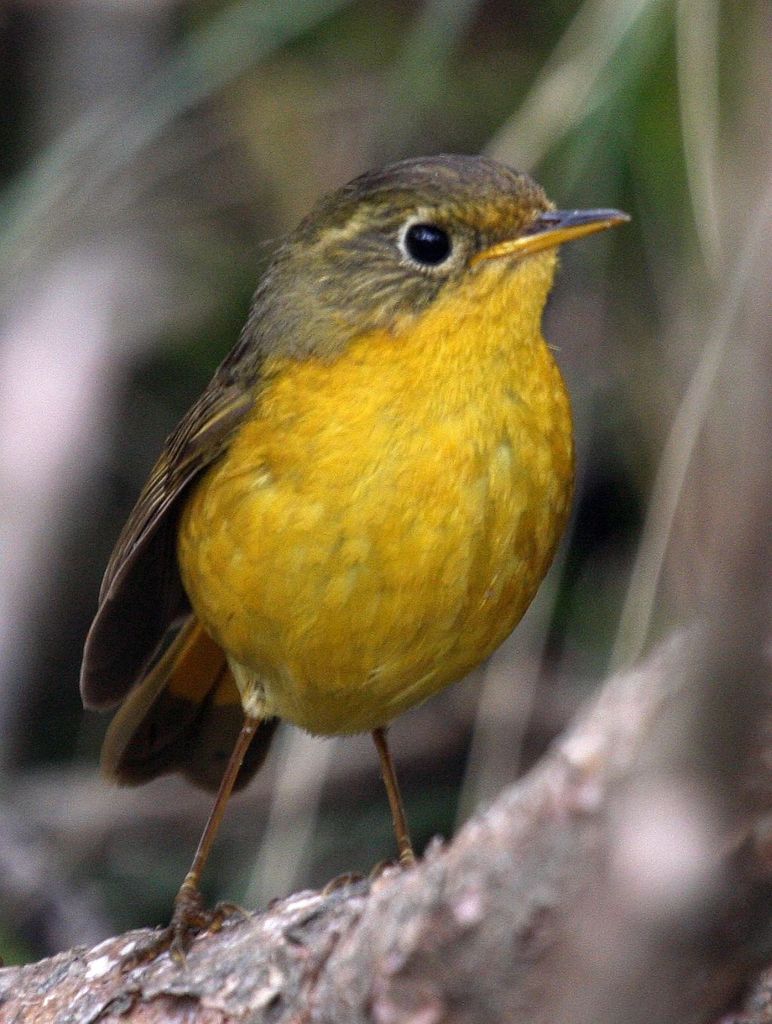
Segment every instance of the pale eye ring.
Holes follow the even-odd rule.
[[[446,229],[438,224],[427,221],[417,220],[408,224],[403,233],[400,246],[405,254],[412,262],[425,269],[433,269],[440,266],[449,260],[453,252],[453,244],[450,235]]]

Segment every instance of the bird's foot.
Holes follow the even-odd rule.
[[[225,920],[236,915],[244,916],[246,912],[234,903],[220,903],[210,910],[205,907],[200,893],[195,887],[183,885],[175,900],[173,915],[168,926],[157,931],[148,942],[142,944],[125,956],[121,962],[121,969],[125,972],[151,962],[167,951],[178,966],[184,967],[187,953],[195,936],[203,932],[219,933]]]
[[[409,853],[404,853],[398,858],[384,860],[380,861],[373,866],[368,876],[369,880],[373,881],[379,878],[388,871],[393,869],[406,870],[415,866],[417,862],[415,855],[410,850]]]
[[[364,880],[365,876],[361,873],[357,872],[347,872],[333,878],[326,884],[322,890],[322,896],[325,897],[338,890],[350,885],[358,883]]]

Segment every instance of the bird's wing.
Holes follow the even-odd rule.
[[[179,576],[176,554],[176,531],[181,499],[192,479],[221,455],[255,401],[256,386],[246,386],[243,377],[233,371],[233,356],[223,366],[168,439],[113,550],[100,591],[98,609],[86,641],[81,672],[81,693],[86,706],[104,708],[118,703],[144,671],[169,628],[189,607]]]

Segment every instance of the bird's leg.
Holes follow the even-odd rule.
[[[399,862],[401,866],[408,867],[414,864],[416,859],[411,844],[403,805],[394,766],[388,746],[385,728],[377,728],[372,731],[372,736],[379,756],[382,776],[386,789],[390,807],[399,855]]]
[[[203,907],[199,886],[201,877],[245,756],[261,720],[256,717],[245,715],[240,732],[223,775],[208,819],[200,839],[190,868],[175,899],[174,910],[170,926],[173,932],[171,951],[176,960],[183,958],[191,933],[201,929],[220,925],[222,915],[215,912],[206,912]]]
[[[195,932],[207,929],[217,930],[221,924],[225,912],[222,906],[208,912],[204,907],[199,888],[201,876],[245,756],[261,720],[257,717],[245,715],[240,732],[223,775],[208,819],[200,839],[190,868],[175,898],[173,914],[170,923],[149,945],[129,954],[125,967],[151,960],[168,948],[176,961],[183,963],[192,936]]]

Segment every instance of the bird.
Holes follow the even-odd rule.
[[[518,624],[547,571],[569,516],[574,484],[574,444],[570,403],[564,381],[542,331],[542,314],[554,280],[558,246],[630,219],[615,209],[558,210],[532,178],[484,155],[440,155],[405,159],[359,176],[323,198],[278,246],[257,287],[244,329],[202,394],[167,439],[109,559],[84,651],[80,685],[86,708],[118,708],[102,745],[103,772],[117,783],[135,785],[174,770],[217,795],[192,864],[179,890],[166,936],[181,956],[192,934],[212,922],[199,891],[201,875],[230,795],[258,771],[280,719],[320,736],[372,733],[389,801],[401,866],[415,860],[387,737],[390,722],[484,662]]]

